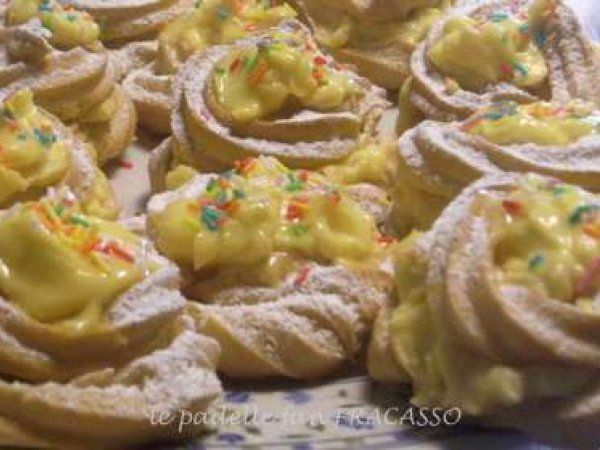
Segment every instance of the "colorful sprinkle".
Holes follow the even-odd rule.
[[[134,163],[130,161],[126,160],[120,160],[119,162],[119,166],[125,169],[126,169],[130,170],[134,168]]]
[[[542,265],[545,261],[545,257],[541,254],[536,254],[529,259],[529,261],[528,265],[531,270],[535,269]]]
[[[519,201],[508,199],[506,199],[502,201],[502,205],[505,211],[509,214],[515,216],[513,215],[518,215],[522,212],[523,208],[523,206]]]
[[[304,266],[299,272],[294,280],[293,285],[297,288],[301,287],[308,279],[311,271],[311,267],[309,266]]]
[[[600,208],[600,206],[595,204],[587,204],[576,207],[572,213],[569,218],[569,223],[572,225],[576,225],[581,223],[586,216],[597,213]]]
[[[587,264],[585,269],[581,277],[577,282],[575,286],[575,294],[576,298],[581,297],[589,293],[596,283],[600,275],[600,255],[591,259],[591,261]]]

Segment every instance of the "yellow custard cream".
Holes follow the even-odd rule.
[[[428,7],[418,8],[413,11],[404,19],[383,22],[375,24],[364,23],[337,9],[331,10],[328,2],[318,1],[313,1],[311,11],[316,23],[315,37],[319,43],[331,48],[355,47],[362,48],[378,48],[397,45],[405,49],[412,49],[424,39],[432,25],[442,16],[443,12],[449,5],[451,1],[440,1],[436,7]]]
[[[254,33],[261,31],[276,25],[285,19],[295,18],[296,12],[286,3],[257,0],[206,0],[197,2],[193,11],[176,20],[167,26],[159,36],[159,59],[158,64],[162,72],[171,73],[176,69],[170,61],[184,62],[195,52],[203,50],[212,45],[221,44],[228,44]]]
[[[79,11],[69,6],[63,6],[58,0],[12,0],[8,6],[5,15],[6,24],[10,26],[24,23],[34,18],[38,18],[43,26],[51,33],[50,43],[58,48],[65,49],[73,48],[80,45],[89,45],[99,40],[100,29],[91,16],[86,12]]]
[[[461,408],[463,413],[477,416],[485,413],[494,407],[513,405],[521,401],[524,395],[524,381],[517,371],[490,360],[473,355],[439,335],[427,298],[427,291],[441,287],[427,284],[428,261],[414,250],[420,234],[414,233],[395,247],[396,292],[399,298],[399,306],[394,310],[390,322],[390,338],[393,352],[397,360],[410,375],[414,382],[412,403],[421,406],[449,406]]]
[[[101,318],[105,308],[121,294],[148,274],[148,265],[137,258],[141,244],[139,238],[117,224],[84,215],[72,196],[67,191],[36,202],[22,204],[7,212],[0,220],[0,292],[5,299],[17,306],[35,320],[49,324],[65,326],[75,332],[85,332],[101,324]]]
[[[31,91],[24,90],[16,93],[7,99],[0,106],[0,206],[5,206],[16,196],[24,193],[30,189],[38,189],[53,185],[65,177],[70,165],[70,159],[68,150],[64,143],[54,134],[52,124],[49,119],[40,112],[34,104]]]
[[[495,252],[499,281],[505,284],[516,284],[526,286],[545,298],[574,303],[585,308],[591,305],[593,296],[600,286],[600,198],[577,187],[556,182],[543,182],[533,175],[529,183],[492,205],[494,221],[491,227],[494,236]]]
[[[565,105],[555,105],[543,102],[521,105],[514,102],[506,102],[494,105],[476,114],[461,126],[462,130],[472,134],[481,136],[491,142],[502,145],[533,143],[544,146],[552,145],[565,146],[576,142],[586,136],[598,134],[600,130],[600,113],[580,102],[574,101]]]
[[[373,219],[341,189],[331,184],[321,175],[314,172],[289,170],[272,157],[240,161],[235,169],[210,179],[203,193],[198,198],[177,200],[171,203],[160,213],[152,217],[159,249],[170,258],[181,264],[196,270],[226,266],[246,267],[249,271],[261,266],[275,253],[283,253],[298,257],[303,257],[326,263],[363,263],[379,257],[382,243]]]
[[[532,29],[531,22],[536,22],[533,14],[538,11],[532,7],[531,12],[522,11],[517,14],[499,12],[491,14],[483,20],[478,20],[468,17],[454,17],[448,20],[444,28],[442,37],[428,50],[428,58],[435,67],[445,75],[456,81],[462,88],[476,92],[480,91],[488,85],[509,82],[521,88],[536,88],[547,79],[548,69],[539,47],[545,43],[543,31]]]
[[[361,144],[351,155],[341,162],[324,168],[323,171],[328,178],[335,183],[345,185],[349,185],[363,183],[367,183],[382,187],[386,187],[389,183],[390,160],[393,156],[386,146],[381,143],[370,143],[368,144]]]
[[[473,205],[484,210],[493,247],[494,267],[490,280],[501,296],[500,286],[513,285],[524,287],[539,296],[539,301],[555,301],[568,302],[581,310],[598,313],[599,307],[592,299],[600,285],[600,199],[574,186],[546,180],[532,175],[528,181],[512,191],[497,196],[484,193]],[[390,337],[395,357],[414,381],[414,404],[431,406],[448,405],[460,407],[465,414],[480,415],[491,412],[498,407],[518,404],[528,395],[546,395],[577,389],[581,380],[579,376],[556,372],[556,367],[547,370],[539,366],[513,367],[465,350],[461,345],[444,336],[437,324],[427,296],[443,286],[427,283],[429,257],[416,250],[418,235],[414,234],[396,247],[396,277],[399,305],[393,313],[390,325]],[[456,325],[468,327],[467,323]]]
[[[212,82],[217,101],[239,122],[248,122],[267,117],[281,110],[286,101],[295,101],[306,107],[319,111],[331,111],[340,108],[357,89],[355,82],[350,76],[334,68],[332,62],[321,54],[310,39],[290,31],[277,31],[260,40],[256,45],[235,49],[217,64],[212,75]]]

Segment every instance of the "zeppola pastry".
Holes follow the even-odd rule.
[[[261,155],[274,156],[291,168],[317,168],[344,160],[363,142],[372,138],[383,110],[388,106],[383,90],[372,85],[366,80],[339,66],[330,58],[318,50],[307,29],[298,22],[290,21],[260,37],[252,37],[229,46],[215,46],[190,58],[180,69],[175,82],[175,99],[172,119],[173,139],[166,143],[175,162],[186,164],[203,171],[218,171],[231,168],[236,160]]]
[[[421,236],[413,235],[399,246],[396,256],[396,275],[398,303],[391,313],[378,319],[370,354],[370,371],[375,378],[412,382],[414,391],[412,402],[420,406],[455,407],[487,424],[520,428],[572,448],[591,448],[596,444],[600,422],[600,304],[597,297],[600,284],[600,198],[573,185],[535,175],[497,174],[487,176],[464,191],[445,211],[429,232]]]
[[[510,100],[520,103],[528,103],[538,100],[566,102],[576,97],[600,107],[600,60],[591,43],[584,34],[574,12],[561,0],[506,1],[485,2],[481,5],[458,8],[452,11],[447,18],[433,27],[425,41],[420,44],[412,56],[410,65],[412,77],[408,101],[423,117],[443,121],[464,119],[478,109],[499,101]]]
[[[327,375],[356,356],[379,308],[387,299],[390,279],[386,264],[389,241],[377,231],[378,201],[385,207],[385,196],[378,195],[364,185],[345,190],[331,184],[320,174],[303,170],[289,170],[272,157],[241,161],[236,168],[219,176],[206,174],[198,175],[179,188],[153,197],[148,204],[148,229],[159,250],[180,266],[184,274],[184,294],[199,302],[188,305],[188,312],[195,318],[197,330],[220,341],[223,351],[218,370],[231,377],[253,378],[275,376],[309,379]]]
[[[192,8],[199,1],[195,0],[62,0],[62,3],[88,13],[100,24],[102,32],[102,41],[112,48],[130,42],[154,39],[163,28],[169,23]]]
[[[259,33],[278,24],[285,19],[293,18],[296,14],[294,10],[286,4],[278,4],[256,0],[207,0],[202,2],[197,2],[194,8],[165,27],[158,37],[158,50],[155,60],[140,69],[131,72],[124,82],[124,87],[135,103],[141,124],[154,133],[164,135],[170,134],[170,119],[173,100],[172,84],[175,72],[193,54],[218,44],[228,44],[250,35]]]
[[[2,445],[53,448],[121,448],[175,437],[177,429],[150,423],[150,413],[176,418],[181,411],[203,411],[222,389],[214,371],[219,354],[219,346],[214,340],[198,334],[184,310],[185,300],[178,291],[179,270],[154,250],[151,243],[133,234],[120,225],[84,215],[70,191],[60,191],[39,201],[20,204],[0,214],[0,361],[0,441]],[[191,428],[185,432],[193,436],[203,429]]]
[[[118,71],[112,58],[103,48],[99,40],[99,27],[88,14],[65,7],[55,0],[13,0],[4,11],[5,27],[1,29],[1,49],[5,57],[0,69],[0,98],[23,88],[29,88],[33,91],[36,103],[76,128],[77,132],[92,144],[96,151],[98,160],[101,164],[109,159],[119,156],[132,141],[136,121],[134,104],[126,97],[117,83]]]
[[[290,1],[301,13],[303,18],[315,32],[315,37],[319,44],[331,51],[336,60],[353,65],[361,75],[378,85],[388,89],[398,89],[409,73],[409,59],[417,44],[425,38],[431,26],[442,17],[443,13],[450,5],[450,0],[417,0],[411,1],[397,0],[393,1],[377,0],[292,0]]]
[[[485,174],[501,172],[536,172],[559,178],[579,185],[594,192],[600,192],[600,113],[593,105],[578,101],[572,101],[564,104],[539,102],[522,105],[509,101],[483,108],[464,121],[446,123],[425,121],[403,134],[399,141],[397,166],[394,177],[393,199],[394,203],[392,218],[396,229],[402,235],[414,227],[427,230],[444,208],[463,188]]]
[[[93,151],[88,144],[78,138],[56,118],[33,103],[31,90],[21,90],[7,98],[0,106],[0,207],[5,208],[19,201],[36,199],[42,196],[49,187],[69,187],[76,196],[85,212],[100,217],[113,219],[118,215],[119,209],[112,190],[105,176],[97,167],[93,155]]]

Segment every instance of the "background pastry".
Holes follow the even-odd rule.
[[[445,123],[425,121],[405,133],[399,140],[397,166],[393,196],[394,202],[392,219],[397,232],[404,234],[414,227],[427,230],[444,208],[462,189],[485,174],[501,172],[526,172],[531,171],[556,177],[600,193],[600,113],[591,105],[576,100],[565,104],[539,102],[523,105],[512,102],[504,102],[482,109],[463,122],[453,122]]]
[[[397,293],[399,302],[392,315],[379,319],[372,348],[371,368],[375,376],[390,357],[396,368],[395,379],[413,382],[414,395],[412,402],[418,405],[456,407],[486,423],[523,429],[571,448],[586,448],[595,442],[600,421],[600,398],[598,394],[598,372],[600,364],[599,311],[597,292],[600,281],[598,274],[599,236],[595,231],[598,226],[598,197],[571,185],[535,175],[498,174],[486,177],[465,190],[448,208],[429,232],[400,246],[396,260]]]
[[[140,123],[152,132],[158,134],[170,134],[170,118],[173,101],[172,85],[175,72],[193,54],[218,44],[228,44],[276,25],[285,19],[293,18],[297,13],[285,3],[281,4],[267,3],[254,0],[208,0],[196,3],[193,8],[165,27],[158,37],[158,47],[156,58],[149,64],[129,74],[124,81],[124,87],[133,100],[139,113]]]
[[[196,0],[144,0],[140,1],[130,0],[66,0],[62,3],[87,12],[100,24],[102,32],[102,40],[106,45],[113,47],[128,43],[128,42],[154,39],[167,24],[186,12],[194,6]]]
[[[35,199],[43,196],[49,187],[69,187],[76,196],[85,212],[100,217],[114,219],[118,215],[119,207],[106,177],[96,166],[92,148],[76,136],[56,118],[34,104],[31,91],[21,90],[7,98],[0,106],[0,202],[0,207],[5,208],[19,201]]]
[[[425,38],[430,27],[442,17],[443,13],[450,5],[450,0],[385,1],[375,0],[360,1],[352,0],[294,0],[290,2],[301,12],[303,18],[314,31],[317,42],[329,50],[338,61],[350,64],[357,69],[358,73],[378,85],[388,89],[398,89],[409,73],[409,61],[411,53],[419,42]]]
[[[271,157],[243,161],[237,168],[220,176],[199,175],[178,189],[155,196],[150,201],[148,209],[149,232],[162,253],[178,263],[186,275],[185,295],[199,301],[188,306],[188,312],[195,318],[198,330],[218,340],[224,350],[218,369],[229,376],[249,378],[276,376],[306,379],[327,375],[355,357],[378,309],[386,300],[389,280],[385,265],[387,242],[377,231],[376,220],[358,205],[345,190],[332,185],[321,175],[314,172],[289,170]],[[358,199],[368,204],[378,201],[367,190],[353,192]]]
[[[231,46],[217,46],[193,57],[181,68],[175,83],[175,103],[172,118],[173,138],[169,144],[175,160],[204,171],[221,170],[232,167],[236,160],[259,155],[275,156],[290,167],[317,168],[344,160],[363,140],[372,138],[380,115],[387,106],[383,91],[349,71],[339,68],[333,60],[318,51],[306,28],[297,22],[286,22],[282,27],[261,37],[241,41]]]
[[[71,9],[67,10],[56,1],[33,1],[15,0],[6,8],[4,20],[6,26],[2,31],[2,47],[6,60],[0,71],[0,95],[4,96],[26,87],[32,89],[37,103],[70,125],[94,146],[100,164],[119,156],[132,141],[136,120],[134,106],[117,84],[118,71],[114,61],[104,49],[98,39],[100,31],[98,26],[89,15]]]
[[[149,242],[131,233],[122,226],[83,214],[73,195],[65,190],[38,201],[20,204],[0,214],[0,255],[4,269],[0,277],[0,357],[2,372],[0,379],[0,434],[4,445],[71,448],[119,448],[177,436],[172,427],[153,425],[147,416],[152,410],[176,419],[181,410],[203,411],[220,392],[220,384],[213,371],[220,351],[217,342],[194,332],[184,312],[185,301],[178,291],[179,273],[175,266],[157,254]],[[185,432],[195,436],[203,430],[191,427]]]
[[[536,0],[518,2],[502,1],[458,8],[452,11],[446,19],[432,28],[426,41],[419,45],[411,58],[412,81],[409,101],[424,117],[439,120],[451,120],[464,119],[477,109],[498,101],[509,100],[525,103],[541,100],[563,102],[577,98],[599,105],[600,99],[599,77],[600,61],[590,42],[584,34],[574,12],[561,0]]]

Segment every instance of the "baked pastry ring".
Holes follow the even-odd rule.
[[[255,0],[208,0],[199,3],[191,10],[165,27],[158,37],[158,48],[156,59],[149,64],[131,73],[124,81],[124,87],[136,105],[141,124],[154,133],[167,136],[171,132],[170,119],[173,102],[173,94],[172,85],[175,72],[190,56],[213,45],[228,44],[248,36],[263,32],[267,29],[277,25],[283,20],[295,17],[296,13],[289,5],[256,2]]]
[[[352,192],[333,186],[321,175],[314,172],[289,170],[272,157],[242,161],[237,168],[221,175],[198,175],[178,189],[151,197],[148,207],[148,230],[161,252],[178,263],[185,275],[184,294],[203,303],[189,303],[187,312],[195,318],[197,330],[218,340],[223,350],[218,370],[234,378],[254,378],[281,376],[299,379],[311,379],[328,375],[356,356],[379,308],[387,299],[390,279],[385,264],[389,240],[383,239],[377,230],[376,223],[385,211],[385,194],[373,187],[359,186]]]
[[[418,43],[426,37],[431,26],[442,17],[443,13],[451,5],[449,0],[384,1],[378,0],[359,1],[355,0],[291,0],[292,5],[302,14],[302,18],[309,24],[314,31],[317,42],[329,50],[338,61],[350,64],[357,69],[358,73],[374,83],[387,89],[398,89],[406,77],[410,74],[409,65],[410,56]]]
[[[600,307],[598,302],[600,242],[598,236],[599,198],[577,187],[536,175],[496,174],[487,176],[468,188],[451,203],[429,232],[421,236],[413,236],[399,246],[396,259],[397,305],[392,314],[378,320],[371,349],[370,372],[376,376],[413,382],[414,404],[441,407],[456,407],[486,423],[523,429],[572,448],[593,447],[600,422],[600,389],[598,384],[600,367]],[[390,365],[397,370],[384,372]]]
[[[372,85],[366,80],[338,66],[332,59],[319,51],[306,28],[298,22],[289,21],[263,36],[240,41],[230,46],[215,46],[189,59],[179,70],[175,83],[175,99],[172,121],[174,153],[179,161],[203,171],[222,170],[232,167],[236,160],[261,155],[274,156],[291,168],[317,168],[343,160],[364,140],[373,137],[379,117],[388,104],[383,90]]]
[[[179,271],[173,264],[156,253],[150,242],[130,232],[121,225],[84,215],[71,192],[61,191],[35,202],[20,204],[0,214],[0,258],[4,267],[0,280],[0,439],[1,445],[28,445],[58,448],[119,448],[177,437],[178,414],[182,411],[201,412],[222,390],[214,371],[219,353],[218,343],[196,333],[184,312],[185,300],[178,291]],[[152,413],[174,418],[175,426],[159,426],[149,420]],[[196,436],[202,429],[190,428],[186,432]]]
[[[36,103],[76,128],[78,133],[92,144],[95,149],[100,164],[120,155],[132,141],[136,123],[135,108],[117,84],[118,72],[114,59],[103,48],[98,39],[98,27],[86,14],[71,10],[66,10],[54,0],[24,14],[20,10],[21,2],[13,0],[6,11],[4,19],[7,25],[1,32],[2,50],[7,61],[0,69],[0,96],[5,96],[20,89],[29,88],[33,91]],[[67,17],[75,17],[72,22]]]
[[[495,102],[506,100],[528,103],[538,100],[566,102],[576,97],[600,107],[600,60],[591,43],[584,34],[574,12],[561,0],[534,0],[530,1],[497,1],[453,10],[446,19],[433,27],[427,39],[417,47],[411,58],[412,83],[409,101],[426,118],[445,121],[465,119],[479,109]]]
[[[102,30],[102,41],[111,48],[135,41],[153,40],[166,25],[191,9],[197,0],[66,0],[62,2],[79,10],[88,12],[100,25]]]
[[[399,140],[397,166],[394,178],[392,221],[397,232],[404,234],[414,227],[425,230],[429,228],[445,207],[467,185],[486,174],[501,172],[535,172],[558,178],[581,186],[594,192],[600,192],[600,112],[591,105],[576,101],[563,104],[554,104],[539,102],[523,105],[511,101],[492,105],[477,112],[465,121],[444,123],[425,121],[405,133]]]
[[[5,208],[19,201],[36,199],[44,195],[48,187],[60,188],[67,187],[75,194],[85,213],[108,219],[116,218],[120,210],[107,179],[96,165],[92,148],[88,144],[77,137],[55,117],[33,104],[31,90],[23,90],[15,93],[0,104],[0,194],[0,208]]]

